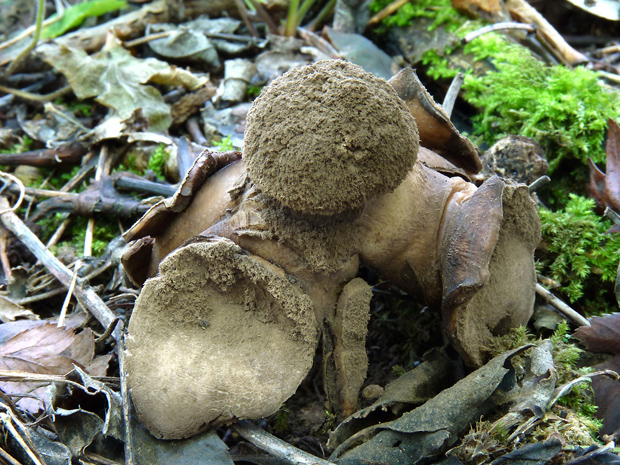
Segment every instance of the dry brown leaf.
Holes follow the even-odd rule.
[[[0,296],[0,320],[4,323],[15,321],[18,318],[24,318],[30,320],[37,320],[40,318],[30,310],[23,307],[3,296]]]
[[[599,434],[601,435],[608,434],[612,434],[617,431],[620,431],[620,381],[612,379],[606,376],[597,376],[592,379],[592,387],[594,391],[595,399],[595,404],[599,407],[595,416],[603,421],[603,426]],[[611,370],[616,372],[620,372],[620,356],[616,356],[607,362],[594,366],[594,370]]]
[[[110,356],[94,358],[94,338],[91,329],[86,329],[77,335],[71,328],[59,328],[54,324],[45,324],[22,332],[13,337],[0,347],[0,369],[50,375],[64,375],[71,371],[75,365],[82,367],[94,366],[97,375],[105,374]],[[42,409],[44,405],[48,405],[49,400],[40,383],[13,382],[0,382],[0,387],[6,394],[29,394],[41,397],[41,401],[26,397],[18,402],[19,407],[34,413]]]
[[[574,336],[579,341],[589,350],[597,352],[602,352],[616,354],[620,354],[620,313],[616,313],[600,317],[594,317],[590,319],[591,325],[588,327],[584,326],[580,327],[575,331]]]

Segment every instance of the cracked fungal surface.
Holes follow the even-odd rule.
[[[391,191],[399,185],[416,160],[419,144],[418,130],[414,119],[404,103],[386,81],[363,71],[361,67],[339,60],[329,60],[289,71],[263,90],[252,106],[247,119],[244,157],[251,180],[267,195],[293,210],[309,214],[330,215],[360,207],[366,199]]]

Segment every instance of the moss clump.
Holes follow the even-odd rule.
[[[542,252],[537,265],[539,272],[554,279],[562,285],[562,291],[572,303],[577,302],[582,304],[587,314],[605,313],[615,306],[612,281],[615,279],[620,255],[620,236],[616,234],[604,234],[612,226],[611,222],[600,217],[593,211],[595,201],[570,193],[568,203],[564,209],[555,212],[542,208],[538,211],[542,224],[543,241],[540,248]]]
[[[402,27],[411,25],[416,18],[423,17],[433,19],[428,29],[433,30],[440,26],[444,27],[447,31],[451,32],[458,28],[462,22],[461,16],[456,9],[452,7],[451,0],[417,0],[419,1],[406,3],[393,14],[383,19],[381,25],[378,29],[374,30],[375,33],[382,33],[393,27]],[[371,14],[376,14],[388,5],[394,0],[373,0],[370,5]]]
[[[153,171],[156,175],[158,179],[162,180],[165,178],[164,173],[165,165],[167,161],[169,156],[169,152],[166,148],[165,144],[159,144],[155,150],[151,155],[148,160],[147,169]]]
[[[605,155],[602,144],[606,134],[608,118],[617,118],[620,114],[620,99],[617,93],[605,88],[596,73],[581,67],[572,69],[561,66],[546,66],[522,47],[503,40],[500,54],[493,56],[493,63],[496,69],[481,76],[467,75],[464,87],[466,100],[483,111],[475,119],[475,134],[481,134],[487,143],[491,143],[508,134],[517,134],[536,139],[546,150],[549,160],[549,172],[553,173],[564,159],[570,159],[585,167],[589,156],[596,162],[605,162]],[[496,38],[488,38],[470,49],[479,59],[490,52],[483,45],[491,43],[497,47]]]

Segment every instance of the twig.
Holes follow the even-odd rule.
[[[547,409],[549,409],[564,395],[571,390],[574,386],[583,382],[591,383],[593,377],[603,375],[608,376],[617,381],[620,377],[615,371],[609,370],[603,370],[584,375],[556,388],[554,392],[554,396],[547,405]]]
[[[528,190],[530,194],[534,193],[535,192],[543,186],[547,184],[551,181],[551,177],[545,175],[540,177],[534,181],[528,186]]]
[[[36,46],[39,40],[42,28],[43,19],[45,15],[45,10],[46,4],[45,0],[37,0],[37,8],[35,25],[35,29],[33,39],[29,45],[23,50],[11,64],[7,70],[5,76],[10,76],[15,70],[21,61],[27,57],[30,53]]]
[[[511,16],[524,23],[529,23],[536,26],[536,35],[541,41],[555,56],[566,64],[573,65],[588,62],[588,58],[583,54],[571,47],[551,24],[525,0],[506,0],[505,4],[510,12]]]
[[[19,34],[12,38],[0,44],[0,51],[5,49],[15,44],[30,35],[36,28],[36,24],[27,28]],[[59,15],[57,16],[53,16],[44,21],[42,25],[44,27],[46,27],[57,22],[61,20],[63,16]]]
[[[598,71],[597,73],[602,77],[614,83],[619,84],[620,84],[620,76],[616,74],[603,71]]]
[[[46,245],[46,248],[49,249],[53,246],[57,244],[60,239],[71,222],[72,220],[70,215],[68,215],[56,230]]]
[[[95,175],[95,181],[101,181],[104,175],[107,175],[108,157],[108,152],[107,145],[104,144],[101,149]],[[85,234],[84,251],[84,256],[92,256],[92,245],[94,233],[95,221],[94,216],[91,216],[88,221]]]
[[[19,434],[11,422],[11,418],[8,414],[3,412],[4,413],[0,413],[0,420],[9,431],[14,438],[20,445],[35,464],[36,465],[44,465],[44,462],[41,462],[33,450],[26,442],[23,437]]]
[[[304,28],[312,32],[316,30],[317,26],[321,24],[331,13],[336,6],[337,0],[329,0],[314,19],[309,23]]]
[[[58,260],[19,218],[14,213],[9,211],[0,215],[0,219],[6,228],[10,230],[39,260],[43,265],[47,267],[57,280],[67,288],[70,286],[72,274],[70,270]],[[116,317],[91,287],[82,287],[82,283],[79,279],[75,289],[75,294],[78,300],[85,309],[91,313],[100,322],[103,327],[107,327]],[[8,202],[5,197],[0,197],[0,209],[8,207]]]
[[[399,9],[411,0],[395,0],[373,16],[369,19],[366,25],[367,28],[371,27],[380,22],[385,18],[393,14]]]
[[[256,10],[257,13],[266,24],[271,34],[278,34],[278,29],[276,24],[259,1],[257,0],[249,0],[252,5]]]
[[[72,91],[71,86],[67,86],[60,89],[54,92],[47,94],[43,95],[35,94],[28,92],[16,89],[9,88],[4,86],[0,85],[0,92],[3,92],[14,95],[21,98],[41,103],[43,103],[54,100],[63,96]]]
[[[329,465],[334,463],[319,458],[301,450],[270,434],[246,420],[241,420],[231,428],[242,437],[259,448],[291,464],[300,465]]]
[[[524,30],[530,33],[536,32],[536,28],[532,25],[523,23],[515,22],[500,22],[480,28],[468,34],[460,40],[463,45],[464,45],[469,43],[478,37],[485,34],[490,32],[494,32],[504,30]]]
[[[131,426],[131,420],[130,403],[126,379],[125,350],[125,336],[122,336],[119,342],[119,359],[120,392],[122,403],[122,411],[125,429],[124,434],[125,432],[124,450],[125,454],[125,465],[134,465]]]
[[[536,293],[547,300],[553,306],[576,324],[579,326],[591,326],[590,322],[585,318],[565,303],[555,296],[541,285],[537,283],[536,286]]]
[[[15,459],[4,450],[5,449],[0,448],[0,457],[11,465],[22,465],[20,462]]]
[[[442,105],[445,113],[450,119],[457,98],[464,81],[464,76],[462,72],[458,72],[452,81],[450,86],[447,92]]]
[[[165,38],[177,32],[176,30],[167,31],[158,33],[151,34],[131,41],[124,42],[123,45],[126,48],[132,48],[139,45],[163,38]]]
[[[176,191],[176,187],[166,184],[151,181],[144,179],[127,176],[121,176],[115,181],[114,185],[119,189],[123,189],[132,190],[140,192],[168,197],[172,196]],[[184,173],[180,175],[183,179]]]
[[[78,260],[75,265],[70,285],[68,289],[67,294],[64,301],[57,324],[57,328],[61,328],[65,326],[65,320],[68,307],[77,281],[78,273],[82,263]]]
[[[253,37],[258,37],[258,34],[249,16],[247,9],[243,0],[235,0],[235,4],[239,14],[248,30]]]
[[[194,142],[199,145],[208,145],[208,141],[203,134],[199,126],[198,118],[192,117],[186,121],[186,128],[190,134]]]

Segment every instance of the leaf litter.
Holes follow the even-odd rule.
[[[49,299],[21,305],[2,297],[0,334],[7,334],[0,346],[2,377],[2,406],[17,429],[12,438],[22,437],[26,445],[1,443],[25,463],[40,454],[47,463],[69,463],[76,459],[98,463],[200,463],[233,463],[233,458],[262,464],[266,458],[246,453],[249,443],[235,439],[227,425],[194,438],[167,442],[156,441],[139,422],[123,388],[123,344],[115,317],[127,321],[137,292],[119,267],[119,254],[111,251],[97,266],[106,267],[102,275],[77,274],[76,306],[93,312],[99,321],[71,321],[68,328],[59,328],[51,320],[58,312],[64,292],[50,281],[27,288],[27,298],[50,293]],[[282,53],[274,36],[261,43],[251,38],[236,19],[234,28],[224,30],[169,24],[159,30],[173,33],[153,44],[152,50],[175,61],[174,66],[155,58],[139,58],[141,50],[128,51],[112,33],[101,51],[90,55],[74,43],[51,42],[39,51],[46,62],[66,78],[74,95],[92,103],[93,116],[80,131],[68,131],[67,139],[91,151],[93,141],[107,141],[115,157],[100,157],[97,181],[108,182],[106,171],[134,140],[164,144],[170,155],[181,167],[207,146],[216,147],[225,137],[241,147],[247,105],[243,100],[289,68],[338,53],[352,61],[358,60],[388,76],[394,64],[384,52],[369,47],[358,26],[328,31],[325,37],[300,30],[302,39]],[[417,460],[438,461],[450,447],[448,463],[546,463],[591,454],[611,461],[606,448],[598,446],[569,408],[551,406],[559,389],[553,370],[561,368],[562,358],[549,361],[544,343],[527,353],[513,347],[460,381],[440,379],[456,362],[447,357],[429,385],[429,374],[415,369],[388,385],[391,375],[371,373],[386,388],[385,395],[335,428],[333,447],[346,442],[330,459],[340,462],[359,463],[374,456],[374,463],[413,463]],[[592,380],[600,415],[605,418],[602,434],[612,434],[618,430],[618,382],[600,376]],[[617,321],[600,323],[595,317],[590,328],[581,328],[575,335],[589,349],[615,353]],[[60,127],[32,124],[38,118],[55,114],[53,106],[44,110],[23,107],[18,126],[40,146],[58,139],[46,137]],[[303,429],[294,418],[285,427],[289,441],[325,457],[325,431]],[[51,219],[56,215],[54,228],[75,220],[74,215],[96,211],[117,216],[116,206],[56,214],[52,208],[40,216]],[[209,50],[208,64],[201,65],[175,48],[172,52],[161,47],[190,38],[195,53]],[[302,384],[301,401],[317,407],[325,430],[334,429],[323,410],[323,398],[310,395],[312,379]],[[160,199],[147,199],[152,183],[170,187],[141,170],[139,192],[147,205]],[[196,104],[175,107],[182,114],[171,117],[171,107],[188,93],[205,91]],[[228,74],[230,55],[241,54],[250,66],[238,75]],[[12,264],[35,262],[14,240],[10,245]],[[353,24],[363,16],[342,6],[335,24]],[[370,356],[383,336],[375,336],[391,322],[371,323]],[[60,197],[77,186],[97,185],[76,178],[65,188],[52,191]],[[221,99],[227,81],[242,92],[240,97]],[[61,268],[69,262],[55,265],[63,285],[67,287],[73,272]],[[264,64],[257,69],[247,56],[261,50]],[[129,176],[116,176],[113,189],[126,189]],[[167,22],[166,2],[155,2],[147,7],[157,9]],[[618,370],[617,357],[594,367]],[[104,196],[82,197],[92,205],[108,202]],[[76,109],[56,114],[63,122],[75,116]],[[85,2],[94,8],[87,16],[103,13],[98,2]],[[422,349],[410,340],[402,342],[413,353]],[[188,133],[194,141],[184,145],[176,136]],[[384,291],[403,306],[401,292]],[[231,105],[241,101],[239,113],[230,119]],[[98,302],[88,293],[90,280],[96,287]],[[144,35],[144,25],[137,24],[132,37]],[[391,372],[383,353],[377,365]],[[592,449],[570,448],[591,440]],[[610,121],[609,156],[615,135]],[[248,431],[241,422],[235,429],[244,437]],[[26,423],[21,415],[41,421],[40,425]],[[27,186],[27,195],[47,195]],[[607,167],[608,186],[613,174],[613,163]],[[273,418],[261,424],[273,432]],[[203,7],[208,14],[219,14],[206,3]],[[132,222],[122,219],[120,229],[128,229]],[[205,101],[209,110],[195,115]],[[110,312],[94,310],[101,302]],[[267,62],[268,56],[277,57],[275,66]],[[350,38],[343,46],[335,36]],[[37,188],[49,173],[41,172]],[[392,351],[396,340],[382,346]],[[284,408],[274,418],[287,418]],[[332,45],[320,42],[333,35]],[[108,372],[121,375],[120,379],[107,377]],[[218,78],[209,78],[203,65]],[[221,76],[220,91],[213,95]],[[377,280],[376,289],[387,289]],[[214,46],[205,46],[207,36]],[[217,66],[226,65],[226,75]],[[109,2],[119,8],[123,2]],[[598,382],[610,382],[599,389]],[[255,440],[260,445],[269,438]],[[75,25],[84,15],[78,13]]]

